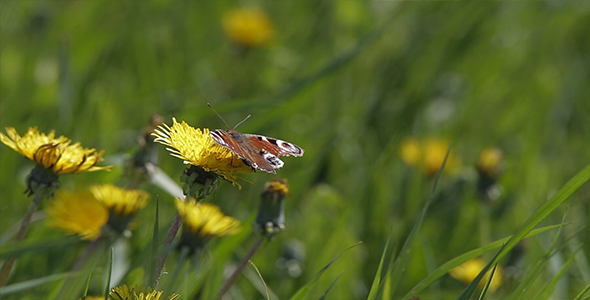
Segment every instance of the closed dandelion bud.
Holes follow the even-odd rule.
[[[503,154],[501,150],[497,148],[492,147],[482,150],[479,156],[477,164],[477,169],[479,177],[477,189],[480,196],[489,199],[495,199],[499,197],[501,193],[501,188],[496,183],[500,176],[503,170]]]
[[[259,229],[262,235],[272,238],[276,234],[285,228],[284,221],[285,223],[284,210],[284,198],[289,195],[287,180],[279,178],[266,183],[264,191],[261,196],[261,200],[258,213],[256,220],[256,225]]]

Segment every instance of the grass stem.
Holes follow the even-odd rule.
[[[180,215],[177,214],[167,234],[163,245],[161,247],[166,248],[171,245],[175,238],[179,230],[181,223]],[[169,252],[165,252],[158,260],[156,268],[154,287],[158,285],[163,268]]]
[[[30,223],[31,218],[33,214],[37,209],[41,201],[42,201],[46,194],[44,191],[37,191],[34,195],[33,201],[32,201],[24,218],[15,239],[15,244],[18,244],[24,237]],[[6,260],[0,270],[0,288],[6,286],[8,279],[10,273],[14,264],[16,257],[11,257]]]
[[[228,278],[223,285],[215,298],[220,300],[223,296],[229,289],[233,284],[237,278],[241,273],[246,265],[259,248],[263,241],[265,237],[260,237],[255,243],[233,272]]]

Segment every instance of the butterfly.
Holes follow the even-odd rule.
[[[284,163],[278,156],[292,156],[299,157],[304,154],[304,150],[300,147],[294,144],[278,139],[255,134],[242,134],[234,129],[224,130],[220,129],[210,131],[210,136],[220,145],[231,151],[243,160],[250,168],[261,170],[270,173],[276,174],[275,170],[283,167]],[[248,116],[241,122],[237,124],[234,128],[241,124],[251,116]],[[222,117],[214,111],[225,123]]]

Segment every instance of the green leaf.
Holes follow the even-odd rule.
[[[321,276],[331,265],[333,263],[341,256],[346,252],[362,243],[363,242],[359,242],[355,244],[354,244],[343,251],[339,254],[326,265],[317,273],[314,275],[312,279],[298,290],[290,299],[291,300],[299,300],[304,299],[304,298],[309,292],[317,282]]]

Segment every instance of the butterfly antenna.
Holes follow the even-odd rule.
[[[236,128],[252,116],[250,115],[248,115],[248,116],[236,125],[235,125],[233,129],[234,129]]]
[[[228,124],[221,116],[210,104],[211,103],[207,103],[207,104],[214,112],[224,123],[227,127],[229,129],[231,128]]]

